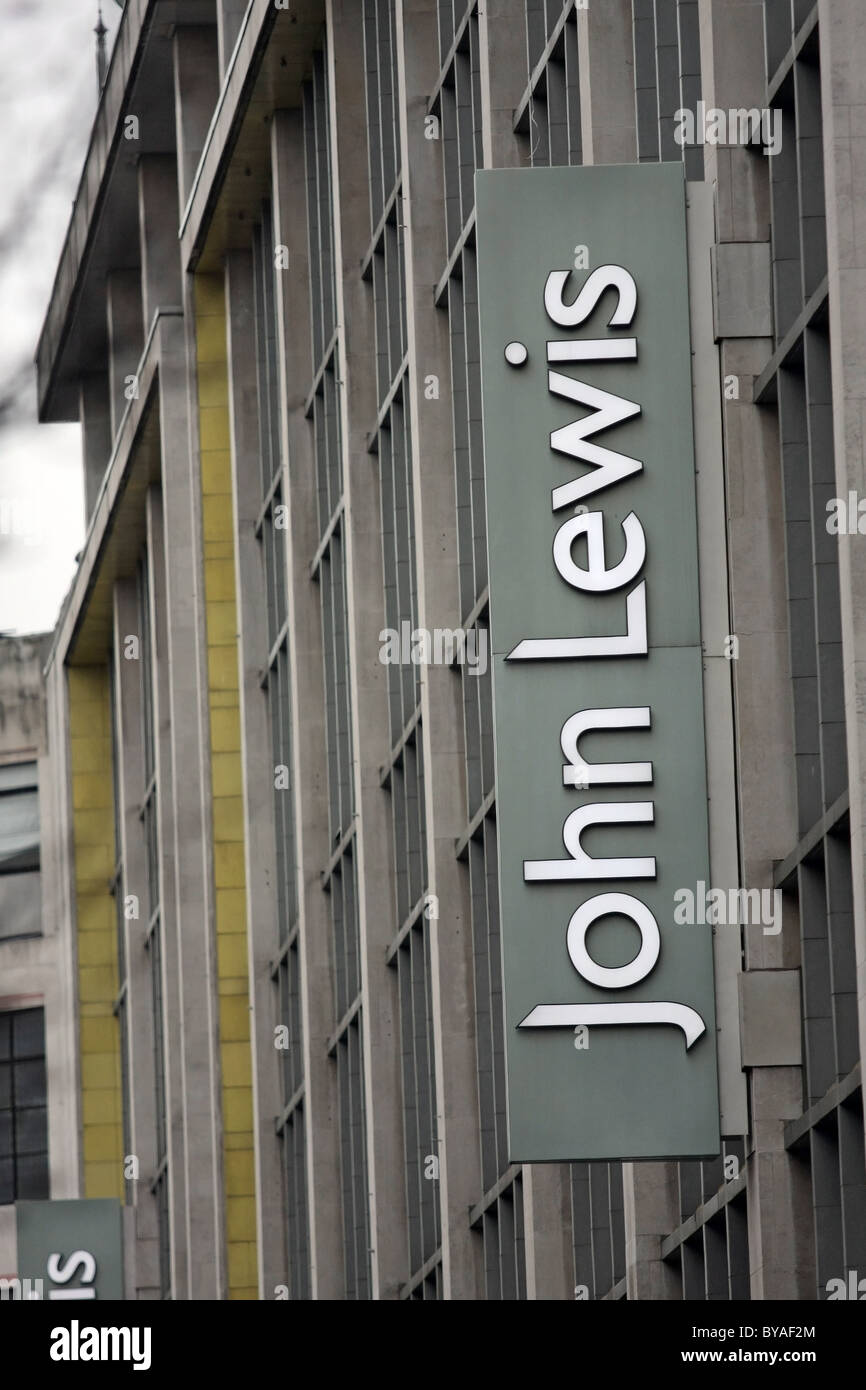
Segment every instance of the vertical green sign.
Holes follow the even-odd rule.
[[[709,879],[707,792],[699,606],[684,181],[681,164],[484,171],[475,179],[496,759],[501,919],[510,1158],[515,1162],[710,1156],[720,1151],[711,926],[674,923],[675,891]]]
[[[19,1278],[42,1290],[41,1296],[48,1300],[79,1303],[95,1300],[124,1300],[122,1216],[120,1203],[113,1198],[71,1200],[21,1201],[16,1204]]]

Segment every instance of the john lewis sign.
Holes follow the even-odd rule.
[[[477,174],[477,249],[480,302],[510,1155],[516,1161],[700,1156],[718,1153],[719,1139],[711,927],[674,924],[675,888],[709,877],[707,798],[699,608],[684,187],[681,165],[660,165],[493,171]]]

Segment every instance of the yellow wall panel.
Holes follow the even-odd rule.
[[[108,884],[115,862],[113,795],[108,666],[68,669],[68,686],[77,934],[79,1025],[83,1143],[84,1197],[123,1197],[120,1031],[112,1009],[118,991],[116,915]]]
[[[82,1117],[86,1132],[87,1127],[108,1124],[122,1125],[122,1100],[119,1092],[99,1090],[84,1091],[82,1101]]]
[[[217,891],[221,888],[243,888],[245,884],[244,849],[242,844],[227,842],[217,842],[214,846],[214,872]]]
[[[243,998],[225,998],[220,1007],[220,1038],[229,1041],[241,1041],[248,1040],[250,1036],[250,1029],[249,1006]]]
[[[254,1156],[251,1150],[228,1151],[225,1161],[226,1191],[229,1196],[255,1195],[255,1177]]]
[[[240,795],[242,790],[240,760],[234,753],[212,752],[212,768],[213,790],[216,797]]]
[[[246,977],[247,969],[247,944],[245,932],[235,932],[230,934],[224,933],[217,936],[217,951],[218,973],[220,980],[224,978],[240,979]]]
[[[222,890],[219,896],[217,915],[217,932],[245,932],[246,895],[244,890],[228,888]]]
[[[122,1171],[122,1163],[115,1159],[108,1161],[101,1161],[97,1158],[89,1159],[85,1142],[85,1157],[86,1197],[93,1198],[117,1197],[122,1196],[118,1189],[117,1173]]]
[[[213,806],[214,841],[244,841],[243,802],[241,796],[215,796]]]
[[[256,1257],[256,1247],[255,1242],[243,1242],[239,1241],[230,1243],[229,1258],[229,1272],[230,1280],[238,1280],[238,1287],[249,1287],[254,1286],[257,1280]]]
[[[231,495],[231,486],[230,471],[227,475],[226,463],[230,456],[228,451],[218,450],[211,450],[201,457],[201,479],[203,495]]]

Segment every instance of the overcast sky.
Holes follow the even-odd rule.
[[[96,47],[97,0],[0,0],[0,183],[4,196],[0,217],[0,575],[0,632],[35,632],[52,628],[74,572],[74,558],[83,541],[83,489],[80,436],[77,425],[37,425],[34,356],[65,235],[97,104]],[[121,13],[114,0],[102,0],[109,52]]]

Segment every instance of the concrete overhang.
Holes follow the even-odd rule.
[[[61,609],[45,671],[56,661],[72,665],[100,664],[110,650],[114,581],[135,574],[146,532],[145,496],[148,488],[161,480],[161,443],[159,367],[165,335],[183,331],[180,309],[160,310],[154,317],[138,368],[140,395],[127,404],[80,554],[80,562]]]
[[[39,418],[46,422],[79,420],[78,381],[81,375],[102,369],[107,359],[104,281],[111,270],[135,268],[140,263],[137,182],[137,165],[141,155],[176,151],[172,43],[175,26],[215,24],[215,0],[127,0],[120,22],[36,355]],[[138,139],[125,139],[124,122],[132,114],[138,119]]]
[[[258,219],[262,198],[270,193],[271,112],[301,106],[303,83],[310,73],[313,53],[325,22],[325,0],[292,0],[291,10],[277,10],[272,0],[253,0],[247,10],[225,77],[186,208],[181,211],[181,260],[185,271],[219,271],[225,251],[249,248],[252,224]]]

